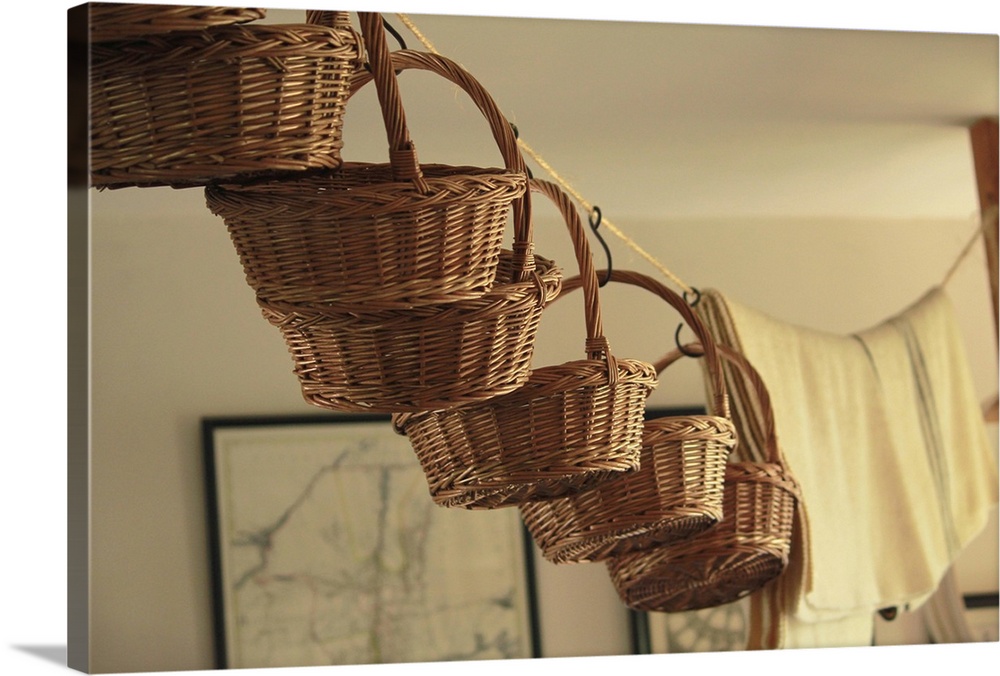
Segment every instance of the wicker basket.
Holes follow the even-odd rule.
[[[178,188],[203,185],[216,180],[280,172],[335,168],[341,164],[342,128],[350,75],[360,63],[361,39],[350,26],[339,20],[328,26],[315,24],[273,25],[260,24],[230,25],[92,44],[90,77],[91,99],[91,184],[105,188],[168,185]]]
[[[720,344],[717,348],[724,358],[736,365],[755,393],[764,416],[768,462],[739,461],[730,463],[726,469],[722,522],[704,533],[669,546],[658,546],[607,559],[607,567],[620,598],[629,608],[651,611],[673,612],[712,607],[732,602],[753,592],[779,576],[787,567],[793,534],[793,518],[800,494],[798,485],[784,463],[777,442],[767,389],[757,372],[743,356]],[[680,357],[681,352],[676,351],[659,362],[663,364]],[[741,444],[736,454],[747,454]]]
[[[327,310],[354,311],[403,310],[476,298],[495,286],[505,229],[513,207],[515,222],[515,250],[530,251],[530,205],[526,193],[526,168],[510,126],[487,91],[470,74],[446,58],[412,51],[384,52],[381,60],[386,62],[387,81],[376,79],[390,147],[390,164],[345,163],[339,170],[283,179],[229,185],[217,184],[205,189],[209,209],[224,219],[251,287],[263,303],[320,304]],[[488,121],[507,168],[488,168],[418,164],[406,129],[405,116],[396,88],[393,69],[427,69],[459,85],[468,93]],[[521,253],[522,271],[507,271],[499,282],[528,278],[532,258]],[[352,93],[373,77],[367,70],[358,70],[352,82]]]
[[[526,384],[513,392],[478,404],[437,411],[393,415],[395,429],[408,437],[426,475],[432,499],[440,506],[489,509],[560,497],[618,477],[637,468],[645,401],[657,382],[651,364],[613,357],[603,336],[596,278],[586,238],[571,200],[550,182],[531,180],[531,187],[553,199],[563,213],[572,237],[583,282],[587,331],[587,359],[534,369]]]
[[[553,261],[533,254],[530,196],[526,193],[514,203],[514,249],[500,250],[494,284],[478,296],[438,304],[399,308],[383,308],[378,300],[350,305],[350,310],[333,303],[293,303],[257,295],[265,318],[280,329],[291,353],[304,398],[315,406],[338,411],[407,412],[443,409],[477,402],[513,391],[527,381],[541,310],[559,294],[563,274]],[[466,84],[472,82],[461,68],[443,57],[428,54],[396,52],[389,69],[424,68]],[[492,126],[505,145],[516,150],[512,158],[520,172],[524,165],[511,129],[488,98],[480,98]],[[373,16],[362,14],[366,33],[381,34],[372,26]],[[356,207],[372,209],[370,191],[358,190],[370,196]],[[409,186],[411,201],[422,194]]]
[[[521,505],[521,511],[525,524],[545,558],[554,563],[593,561],[656,545],[669,544],[704,531],[720,521],[723,514],[723,482],[727,459],[736,444],[736,432],[730,416],[721,363],[703,323],[681,297],[654,279],[636,272],[612,271],[610,281],[635,285],[649,290],[673,306],[706,346],[706,364],[710,378],[712,398],[710,415],[663,416],[646,420],[643,429],[640,469],[617,480],[559,499]],[[579,277],[564,282],[562,296],[579,286]]]
[[[407,310],[388,310],[358,314],[273,303],[260,303],[266,319],[280,329],[290,352],[305,401],[318,407],[337,411],[386,413],[440,409],[477,402],[515,390],[527,380],[541,312],[559,293],[562,273],[553,261],[534,255],[535,274],[527,281],[499,285],[479,298]],[[516,268],[513,254],[504,251],[497,273],[505,277]]]
[[[92,42],[100,42],[130,39],[150,35],[202,29],[217,26],[251,22],[266,17],[266,9],[211,6],[155,5],[127,3],[92,3],[89,6],[90,38]]]

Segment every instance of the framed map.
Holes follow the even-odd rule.
[[[216,621],[216,659],[218,668],[251,668],[528,658],[540,656],[530,539],[516,509],[479,510],[447,509],[432,503],[422,470],[407,439],[393,432],[388,417],[309,416],[288,418],[205,418],[202,425],[208,495]]]

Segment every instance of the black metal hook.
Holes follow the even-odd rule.
[[[602,213],[599,207],[595,205],[588,216],[589,225],[592,231],[605,251],[607,263],[607,269],[603,280],[599,280],[599,287],[603,287],[610,281],[612,274],[612,257],[610,249],[608,245],[602,236],[598,231],[602,221]]]
[[[383,28],[395,38],[398,43],[401,50],[406,50],[407,46],[402,36],[384,17],[380,17]],[[361,66],[370,73],[372,71],[370,63],[367,61]],[[397,76],[400,75],[401,71],[397,69],[395,72]]]
[[[683,323],[679,323],[674,333],[675,344],[678,350],[687,357],[697,358],[703,355],[687,351],[681,344],[680,339],[680,332],[684,325]],[[693,308],[697,306],[701,298],[701,292],[696,288],[689,289],[693,295],[693,301],[689,299],[687,289],[683,293],[684,300],[689,306]]]
[[[388,32],[395,38],[399,45],[401,50],[406,50],[407,48],[405,41],[399,32],[382,16],[382,22],[384,29]]]
[[[508,122],[513,132],[515,140],[519,140],[519,130],[517,126],[513,122]],[[530,167],[525,166],[526,173],[529,180],[534,178]]]
[[[674,336],[675,344],[678,350],[684,355],[688,357],[695,358],[701,357],[702,354],[690,352],[680,343],[680,333],[684,325],[683,322],[677,326]]]

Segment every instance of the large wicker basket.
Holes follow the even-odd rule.
[[[215,184],[205,189],[208,207],[225,221],[251,287],[264,304],[322,305],[325,310],[355,311],[396,310],[443,304],[480,297],[498,282],[527,279],[530,275],[530,203],[526,194],[526,168],[510,126],[487,91],[468,72],[446,58],[412,51],[387,52],[382,32],[371,29],[365,33],[369,53],[383,51],[373,67],[389,143],[389,164],[346,163],[336,171],[241,184]],[[418,163],[407,129],[393,70],[427,69],[461,86],[486,118],[505,163],[504,169]],[[520,252],[515,263],[522,269],[507,271],[497,280],[504,234],[513,207],[516,227],[514,249]],[[352,80],[352,94],[374,77],[368,70],[359,69]]]
[[[673,612],[720,606],[746,596],[781,575],[788,563],[793,534],[794,513],[800,496],[799,486],[785,464],[779,449],[767,390],[758,373],[743,356],[720,344],[718,351],[737,367],[752,389],[764,414],[768,462],[731,461],[726,470],[722,522],[701,534],[668,546],[658,546],[607,559],[607,567],[619,596],[628,607],[639,610]],[[657,363],[662,364],[679,358],[680,352],[676,351]],[[737,454],[747,454],[743,445],[737,445]]]
[[[309,24],[275,25],[262,24],[222,25],[199,30],[177,31],[91,44],[91,132],[90,137],[91,185],[101,187],[170,185],[177,188],[204,185],[215,180],[280,172],[335,168],[341,164],[343,114],[351,75],[360,63],[361,39],[350,25],[339,19],[328,25]]]
[[[594,561],[656,545],[666,545],[702,532],[720,521],[723,514],[723,482],[727,459],[736,444],[736,432],[731,420],[720,360],[704,324],[681,297],[657,281],[641,273],[614,270],[609,281],[638,286],[652,292],[673,306],[706,346],[705,360],[711,385],[712,398],[709,414],[652,417],[644,422],[639,469],[620,478],[563,498],[521,505],[521,511],[525,524],[545,558],[555,563]],[[562,296],[579,286],[580,278],[564,281]]]
[[[128,39],[177,31],[197,30],[216,26],[250,22],[264,18],[266,14],[266,9],[213,6],[157,5],[148,4],[93,2],[88,5],[91,41],[99,42]]]
[[[543,308],[558,295],[563,274],[553,261],[533,254],[530,200],[527,192],[515,201],[513,210],[515,238],[513,250],[500,250],[494,283],[478,296],[434,304],[387,308],[375,297],[369,302],[351,304],[348,309],[337,303],[281,301],[258,293],[258,302],[266,319],[280,329],[292,355],[304,398],[315,406],[338,411],[407,412],[443,409],[481,401],[516,390],[528,379],[535,337]],[[392,55],[390,71],[421,67],[472,88],[473,80],[463,69],[442,56],[399,51]],[[489,97],[477,97],[503,146],[515,149],[510,158],[518,173],[527,174],[512,131]],[[382,33],[373,26],[374,16],[362,14],[366,33],[378,37]],[[356,204],[357,209],[374,209],[371,192],[359,188],[358,193],[370,196]],[[407,188],[411,204],[424,198],[410,183]],[[406,179],[395,181],[398,198],[403,199],[401,185]]]
[[[548,196],[559,206],[571,234],[583,284],[587,328],[586,359],[534,369],[525,385],[510,393],[481,403],[446,410],[394,415],[394,428],[409,438],[427,478],[432,498],[439,506],[490,509],[559,497],[617,478],[637,468],[645,401],[657,382],[652,366],[640,361],[614,358],[603,335],[597,282],[587,241],[572,201],[552,183],[532,179],[531,188]]]

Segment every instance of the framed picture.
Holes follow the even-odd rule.
[[[387,416],[310,416],[306,417],[203,419],[203,432],[215,599],[217,662],[218,668],[271,667],[427,662],[538,657],[540,652],[530,539],[516,509],[469,510],[441,508],[431,501],[422,469],[406,438],[395,433]]]
[[[976,641],[997,642],[1000,638],[1000,633],[997,628],[1000,624],[1000,615],[998,615],[998,599],[1000,595],[996,592],[970,593],[963,595],[963,603],[966,610],[966,619]]]

